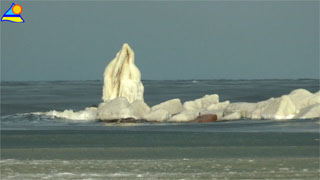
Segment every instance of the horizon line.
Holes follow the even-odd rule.
[[[163,80],[157,79],[141,79],[141,81],[204,81],[213,80],[217,80],[221,81],[221,80],[240,81],[246,81],[265,80],[319,80],[320,82],[320,78],[275,78],[257,79],[248,79],[244,78],[240,79],[226,79],[222,78],[220,79],[161,79]],[[89,80],[1,80],[1,84],[3,82],[54,82],[71,81],[99,81],[103,82],[103,80],[101,79],[93,79]]]

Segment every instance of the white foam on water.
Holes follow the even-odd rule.
[[[95,120],[96,118],[97,112],[97,108],[95,107],[89,107],[85,109],[77,112],[72,111],[74,110],[70,110],[58,111],[54,110],[46,112],[35,112],[31,114],[38,115],[43,115],[56,118],[63,118],[73,120],[87,120],[85,121],[91,120]]]
[[[131,175],[133,174],[127,173],[110,173],[112,174],[107,174],[107,176],[112,177],[126,177]]]
[[[62,173],[58,173],[57,176],[72,176],[76,175],[76,174],[68,172],[64,172]]]
[[[30,166],[30,160],[2,160],[2,170],[1,179],[13,179],[17,180],[24,179],[109,179],[136,179],[140,178],[145,179],[245,179],[249,177],[252,179],[272,179],[276,178],[285,179],[317,179],[319,171],[317,167],[318,162],[318,158],[285,158],[257,159],[235,159],[231,158],[221,159],[191,159],[188,161],[183,161],[183,159],[177,159],[173,160],[169,159],[145,160],[56,160],[35,160],[34,165]],[[247,162],[253,160],[257,163],[254,167]],[[11,164],[13,162],[20,162],[17,166]],[[88,168],[88,164],[93,165],[93,168]],[[79,170],[74,167],[81,167]]]

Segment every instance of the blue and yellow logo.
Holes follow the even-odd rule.
[[[18,4],[12,3],[11,7],[7,10],[5,14],[2,16],[1,21],[7,21],[17,23],[23,23],[24,21],[24,20],[21,16],[20,14],[22,13],[22,6]]]

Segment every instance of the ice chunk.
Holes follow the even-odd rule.
[[[132,118],[136,119],[138,118],[134,115],[136,114],[133,107],[131,106],[126,98],[121,97],[112,100],[108,102],[101,103],[98,108],[97,118],[101,120],[111,120],[128,118]]]
[[[226,108],[230,103],[230,101],[225,101],[220,103],[214,104],[209,105],[206,109],[210,111],[211,110],[218,110],[222,109],[222,110]]]
[[[170,118],[168,121],[173,122],[186,122],[194,120],[198,117],[199,113],[198,111],[188,110],[186,110]]]
[[[306,108],[304,107],[310,106],[317,103],[320,103],[320,94],[317,93],[313,94],[310,92],[304,89],[297,89],[295,90],[294,90],[288,95],[289,97],[295,105],[298,110],[301,109]]]
[[[168,111],[163,109],[157,109],[153,111],[152,111],[144,116],[143,119],[145,119],[149,121],[154,121],[161,122],[165,121],[169,119],[170,115]]]
[[[234,120],[241,119],[241,114],[239,112],[236,112],[232,113],[226,116],[222,117],[221,121],[222,120]]]
[[[247,118],[251,118],[253,113],[257,108],[257,103],[237,102],[239,103],[232,103],[227,106],[224,111],[224,116],[229,116],[227,115],[234,114],[236,112],[240,114],[240,117]]]
[[[294,117],[296,112],[296,108],[292,101],[291,100],[288,95],[283,95],[282,97],[278,98],[276,98],[266,105],[264,109],[261,114],[261,117],[265,119],[273,119],[277,120],[286,119],[290,119]]]
[[[214,95],[205,95],[204,97],[197,99],[193,101],[186,101],[183,105],[184,109],[187,110],[199,111],[203,109],[205,109],[209,106],[213,104],[215,104],[219,103],[219,96],[216,94],[212,94]]]
[[[151,110],[154,111],[160,109],[166,110],[170,115],[173,115],[181,112],[183,108],[180,99],[171,99],[173,100],[169,100],[159,104],[152,107]]]
[[[299,114],[295,116],[295,118],[300,119],[315,118],[319,118],[320,116],[320,103],[319,103],[312,105],[305,108],[301,109]]]
[[[130,104],[134,110],[135,112],[135,117],[139,118],[139,119],[143,117],[148,113],[150,112],[150,108],[144,101],[140,100],[136,100],[131,104]]]

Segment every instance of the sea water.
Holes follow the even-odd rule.
[[[78,111],[91,106],[98,105],[101,101],[102,81],[51,81],[49,82],[1,82],[1,89],[1,179],[178,179],[319,179],[320,175],[319,150],[319,119],[296,119],[284,121],[264,120],[250,120],[246,119],[208,123],[174,123],[160,124],[155,123],[133,124],[108,124],[86,119],[71,120],[49,116],[44,113],[52,110],[63,111],[67,109]],[[221,80],[143,81],[145,88],[145,102],[150,106],[154,105],[169,99],[180,98],[182,102],[199,98],[207,94],[219,94],[221,102],[227,100],[234,102],[255,102],[287,94],[294,89],[301,88],[307,89],[313,93],[319,90],[319,80],[304,79],[300,80]]]

